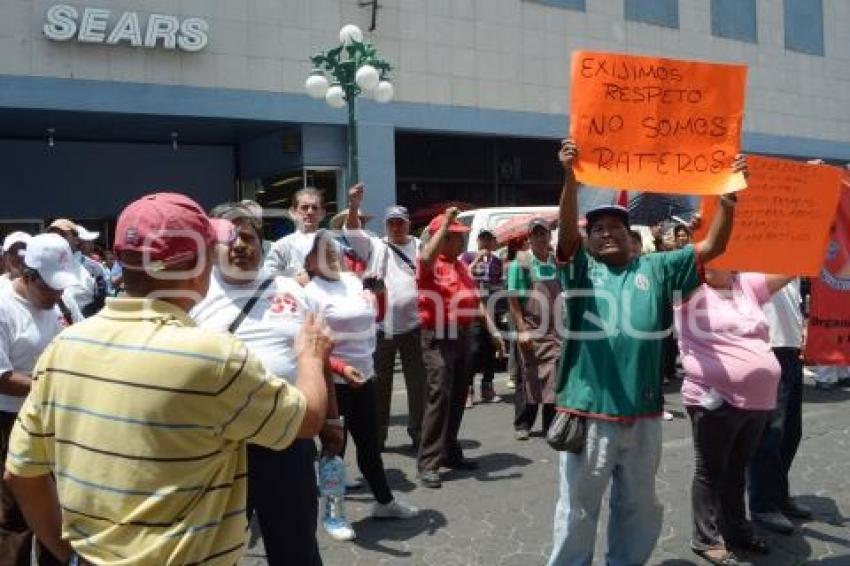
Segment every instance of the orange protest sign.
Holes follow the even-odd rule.
[[[749,187],[738,194],[732,236],[725,253],[709,263],[709,267],[731,270],[809,276],[819,274],[838,202],[843,172],[839,168],[823,165],[812,165],[797,161],[748,155]],[[717,199],[707,198],[703,200],[702,212],[703,220],[695,238],[700,239],[705,235],[716,211]]]
[[[574,169],[580,182],[593,186],[666,193],[695,194],[720,194],[744,188],[743,178],[731,172],[730,166],[740,147],[747,69],[742,65],[719,64],[610,53],[579,51],[572,55],[571,136],[577,143],[580,153]]]

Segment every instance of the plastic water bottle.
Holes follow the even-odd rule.
[[[699,401],[701,406],[710,411],[714,411],[724,404],[724,398],[712,387],[707,393],[703,394]]]
[[[353,530],[346,518],[344,497],[346,486],[346,472],[344,460],[337,456],[322,456],[319,462],[318,470],[320,495],[325,498],[322,516],[322,525],[331,537],[337,540],[352,540],[355,535]]]
[[[319,483],[320,495],[327,497],[343,497],[345,493],[345,477],[346,473],[344,461],[338,456],[322,456],[319,462]]]

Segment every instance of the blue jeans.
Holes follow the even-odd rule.
[[[661,456],[661,420],[653,418],[640,420],[632,424],[619,423],[588,419],[587,440],[583,454],[565,452],[560,454],[560,496],[555,510],[553,551],[548,562],[549,566],[569,566],[588,565],[592,562],[602,495],[611,481],[610,514],[607,532],[608,547],[606,562],[611,566],[643,564],[649,559],[661,530],[663,509],[656,496],[655,479]]]

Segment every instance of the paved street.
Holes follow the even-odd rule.
[[[366,519],[372,499],[367,489],[351,493],[348,509],[359,538],[351,543],[336,543],[321,535],[320,542],[325,565],[363,566],[380,564],[537,566],[544,563],[550,549],[552,519],[556,493],[556,455],[539,436],[523,443],[512,439],[510,394],[505,390],[504,375],[497,376],[497,391],[504,396],[504,403],[477,405],[466,413],[462,433],[466,454],[480,462],[480,471],[447,474],[441,490],[428,490],[415,484],[415,461],[409,451],[404,426],[404,395],[402,381],[397,377],[389,452],[384,456],[390,482],[397,496],[422,508],[420,518],[405,522],[382,522]],[[798,535],[771,538],[775,550],[769,557],[753,560],[752,564],[784,566],[802,564],[850,565],[850,531],[847,527],[850,505],[850,389],[822,393],[807,383],[805,393],[804,440],[793,470],[792,490],[816,512],[815,520],[799,524]],[[692,468],[692,451],[689,426],[676,393],[667,394],[668,407],[678,418],[664,425],[664,455],[657,488],[665,509],[664,529],[650,564],[681,566],[703,563],[688,549],[690,521],[689,487]],[[254,540],[242,566],[265,565],[261,541]],[[604,529],[597,541],[596,563],[603,564]],[[349,471],[358,475],[349,450]]]

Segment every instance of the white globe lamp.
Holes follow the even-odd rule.
[[[393,99],[394,93],[394,87],[388,80],[380,80],[372,91],[372,95],[376,102],[383,103],[388,103]]]
[[[365,91],[369,91],[376,87],[380,79],[378,71],[374,66],[367,64],[358,69],[355,75],[355,81],[360,88]]]
[[[313,71],[307,79],[305,83],[305,88],[309,96],[316,99],[320,99],[324,98],[329,87],[329,82],[322,71]]]
[[[346,103],[344,91],[340,85],[336,84],[330,86],[325,94],[325,99],[328,105],[334,108],[339,109],[345,107]]]
[[[354,24],[347,24],[340,29],[339,36],[340,42],[347,46],[348,46],[355,42],[362,42],[363,38],[362,30]]]

